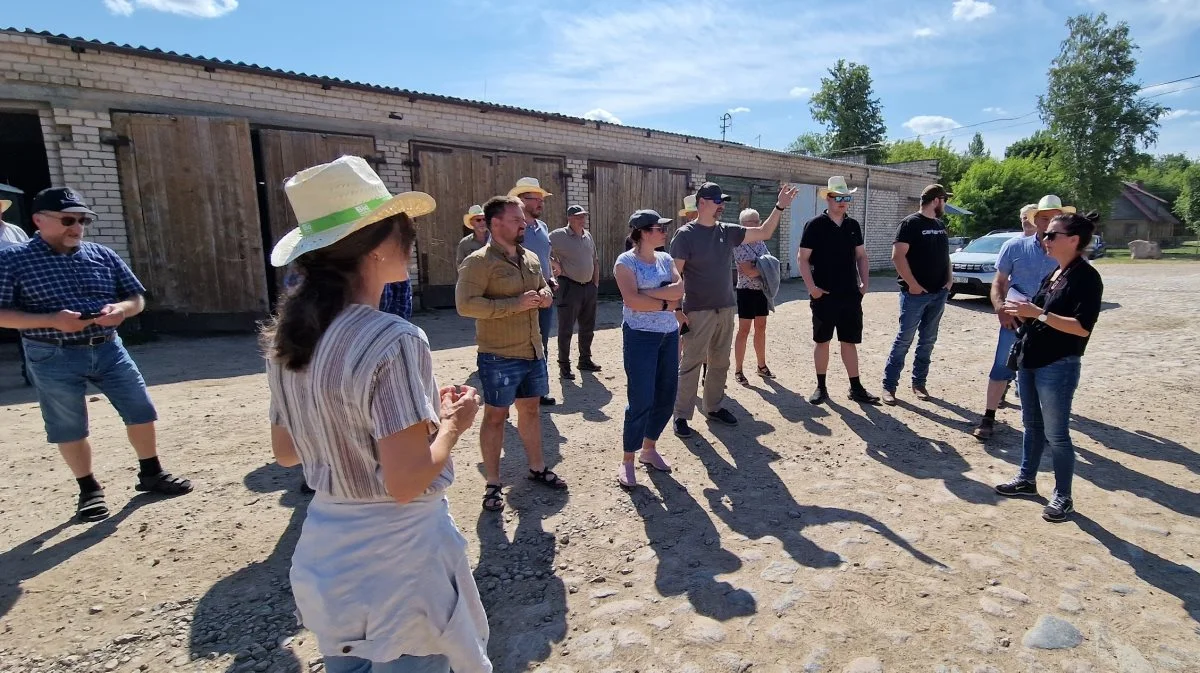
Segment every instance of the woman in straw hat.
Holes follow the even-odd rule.
[[[445,491],[455,478],[450,452],[461,435],[472,423],[480,402],[475,390],[467,386],[437,387],[426,333],[401,318],[375,309],[384,284],[405,280],[416,234],[412,218],[432,212],[436,204],[429,195],[415,191],[393,196],[362,158],[346,157],[299,172],[285,183],[285,192],[300,224],[275,245],[270,261],[277,267],[295,262],[302,272],[298,287],[283,296],[277,314],[261,335],[267,357],[273,453],[282,466],[302,465],[308,484],[316,491],[293,556],[290,578],[300,621],[315,634],[329,673],[490,672],[486,652],[488,625],[465,551],[466,543],[449,515]]]

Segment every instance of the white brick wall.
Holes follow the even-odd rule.
[[[110,127],[110,107],[151,112],[194,110],[198,113],[225,114],[278,124],[284,118],[291,127],[345,132],[347,125],[361,125],[362,132],[373,135],[389,163],[381,168],[381,176],[395,190],[411,189],[411,172],[400,163],[408,158],[408,141],[415,138],[502,149],[561,153],[567,160],[569,201],[587,206],[589,190],[582,176],[591,157],[638,163],[645,156],[656,165],[690,169],[694,188],[703,182],[708,172],[821,184],[831,175],[845,175],[853,186],[865,186],[865,166],[805,157],[643,129],[532,116],[439,101],[411,100],[407,96],[337,87],[323,90],[320,84],[255,73],[226,70],[215,64],[211,74],[200,65],[107,51],[89,45],[79,54],[68,46],[51,44],[41,37],[0,30],[0,90],[19,92],[22,102],[62,100],[64,91],[79,90],[70,99],[95,101],[45,111],[42,119],[53,180],[73,185],[94,201],[104,199],[102,222],[92,237],[128,256],[113,148],[99,143],[99,130]],[[898,222],[895,206],[885,196],[877,201],[873,193],[896,192],[901,200],[917,195],[929,177],[874,167],[872,171],[872,222]]]

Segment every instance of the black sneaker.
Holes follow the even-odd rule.
[[[589,360],[585,360],[578,363],[577,368],[582,372],[598,372],[602,369],[600,366]]]
[[[1036,483],[1033,481],[1023,479],[1018,477],[1013,479],[1008,482],[995,486],[994,490],[1000,495],[1009,496],[1036,495],[1038,494]]]
[[[544,395],[540,397],[539,402],[540,406],[553,406],[557,404],[557,400],[549,395]]]
[[[1066,520],[1069,514],[1074,511],[1073,504],[1073,500],[1068,496],[1055,495],[1051,503],[1044,508],[1043,513],[1043,519],[1049,522],[1061,522]]]
[[[808,398],[808,402],[814,405],[818,405],[821,404],[829,399],[827,391],[824,387],[817,387],[814,391]]]
[[[980,441],[985,441],[991,438],[994,433],[994,420],[984,417],[980,422],[978,426],[973,430],[973,436]]]
[[[722,408],[714,412],[710,412],[706,414],[709,419],[729,426],[735,426],[738,422],[735,416],[726,409]]]
[[[575,375],[571,370],[569,365],[559,364],[560,374],[560,378],[566,380],[575,380]]]
[[[874,405],[879,404],[880,398],[868,392],[865,388],[859,387],[858,388],[852,387],[849,392],[849,398],[854,401],[864,404],[870,404]]]
[[[679,418],[674,421],[674,434],[679,437],[684,438],[690,437],[694,434],[691,428],[690,428],[686,419]]]

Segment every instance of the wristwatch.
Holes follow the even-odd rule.
[[[785,211],[785,208],[782,207],[781,208],[777,202],[774,206],[775,209],[780,211],[781,212]]]
[[[1048,314],[1044,312],[1039,314],[1036,318],[1039,322],[1046,323],[1048,320]]]

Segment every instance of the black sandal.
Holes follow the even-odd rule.
[[[557,490],[564,490],[568,488],[568,484],[555,473],[548,468],[539,471],[529,470],[530,473],[527,478]]]
[[[765,379],[774,379],[775,375],[771,371],[766,365],[762,365],[757,368],[757,372],[759,376]]]
[[[502,498],[502,490],[503,486],[499,484],[487,484],[485,488],[485,493],[483,497],[483,509],[487,511],[499,512],[505,508],[505,504]]]
[[[167,496],[177,496],[187,494],[193,490],[193,486],[188,479],[174,476],[164,470],[155,476],[139,476],[139,481],[134,489],[138,491]]]
[[[96,522],[107,518],[111,515],[106,504],[103,490],[80,494],[77,509],[77,516],[80,521],[85,522]]]
[[[748,386],[749,382],[742,371],[735,371],[734,378],[735,382],[739,384],[744,386]]]

